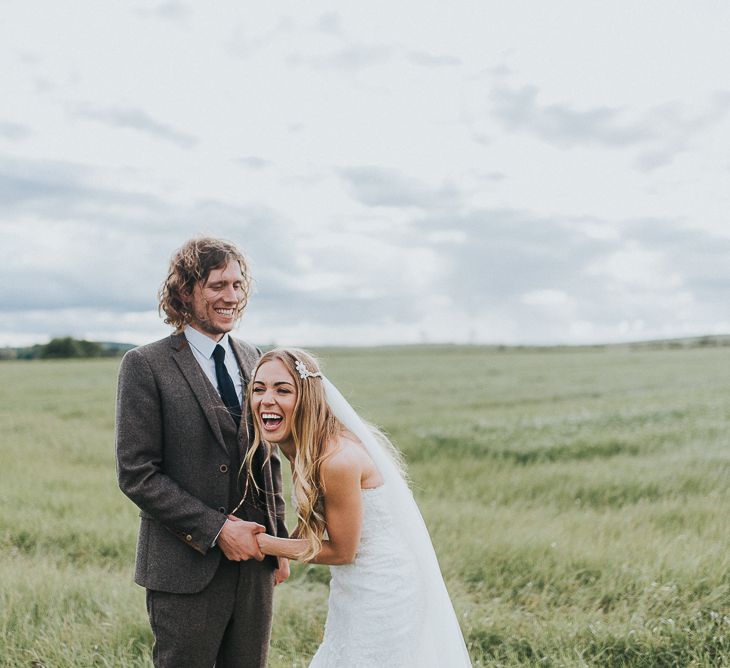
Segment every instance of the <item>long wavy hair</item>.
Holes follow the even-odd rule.
[[[321,465],[327,454],[327,446],[345,430],[329,409],[320,377],[309,377],[302,379],[295,366],[297,361],[303,362],[310,371],[319,372],[319,365],[312,355],[300,349],[275,349],[266,353],[260,358],[248,388],[247,399],[251,408],[253,380],[259,367],[272,360],[280,360],[290,373],[297,391],[297,396],[292,417],[292,437],[295,447],[295,458],[293,466],[293,488],[296,501],[298,523],[296,535],[308,541],[310,547],[299,557],[305,561],[312,559],[321,549],[326,527],[324,511],[324,491],[321,476]],[[249,481],[257,485],[251,473],[254,455],[259,447],[267,447],[267,456],[271,455],[271,446],[263,440],[257,417],[253,416],[254,440],[244,459],[244,466],[249,472]]]
[[[189,301],[196,283],[205,284],[212,270],[223,268],[231,259],[238,262],[243,277],[241,298],[237,307],[236,320],[241,318],[249,297],[251,285],[250,272],[245,258],[239,249],[230,241],[208,237],[196,237],[188,241],[174,253],[171,259],[167,276],[158,292],[159,311],[166,314],[164,322],[175,327],[178,332],[192,319]]]
[[[296,367],[296,362],[302,362],[311,373],[321,372],[316,358],[306,351],[293,348],[278,348],[266,353],[260,358],[252,376],[254,380],[259,367],[272,360],[279,360],[284,364],[292,378],[297,391],[297,396],[292,417],[292,437],[295,448],[292,479],[298,522],[295,535],[308,541],[309,547],[299,558],[308,562],[320,552],[326,529],[324,506],[325,491],[321,475],[321,465],[328,455],[328,446],[347,431],[330,410],[321,378],[310,376],[302,379]],[[392,461],[404,479],[408,480],[402,456],[385,434],[372,425],[365,423]],[[253,458],[259,446],[267,448],[267,458],[271,456],[271,445],[263,439],[257,419],[254,415],[254,440],[246,455],[242,466],[247,468],[250,482],[256,486],[252,473]],[[248,386],[247,399],[250,411],[253,380]]]

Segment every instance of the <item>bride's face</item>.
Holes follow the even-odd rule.
[[[279,359],[273,359],[264,363],[258,368],[253,382],[251,400],[251,408],[263,438],[268,442],[281,444],[289,442],[291,437],[293,413],[297,398],[297,389],[293,379],[286,366]]]

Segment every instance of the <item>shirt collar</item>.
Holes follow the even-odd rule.
[[[216,342],[209,337],[190,326],[186,326],[184,330],[184,334],[191,346],[192,346],[207,359],[211,358],[215,349],[216,345],[221,345],[227,353],[231,350],[228,333],[224,334],[220,341]]]

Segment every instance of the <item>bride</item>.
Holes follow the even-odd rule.
[[[258,533],[259,547],[264,554],[331,566],[329,606],[323,641],[309,667],[458,667],[471,665],[458,622],[447,592],[426,527],[407,484],[399,454],[384,435],[364,423],[338,391],[321,373],[315,360],[305,351],[279,348],[262,355],[249,386],[250,408],[254,417],[255,439],[246,456],[249,471],[256,449],[274,442],[291,463],[298,527],[290,540]]]

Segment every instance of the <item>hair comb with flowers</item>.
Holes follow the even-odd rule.
[[[314,372],[310,371],[302,361],[297,359],[295,363],[295,366],[299,374],[301,379],[305,379],[308,377],[323,377],[321,372]]]

